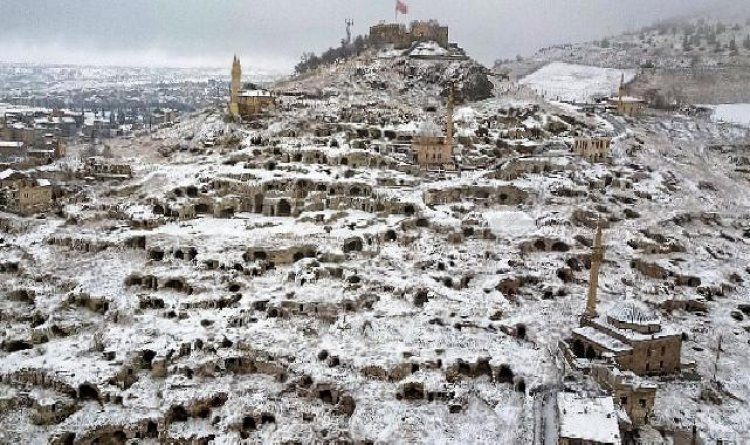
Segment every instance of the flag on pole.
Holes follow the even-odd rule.
[[[396,0],[396,12],[399,13],[404,14],[404,15],[408,14],[408,6],[404,1],[400,0]]]

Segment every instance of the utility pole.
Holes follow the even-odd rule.
[[[352,40],[352,38],[351,29],[354,24],[354,20],[352,19],[347,19],[345,20],[346,28],[346,36],[345,45],[347,46],[351,44]]]

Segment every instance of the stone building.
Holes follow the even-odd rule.
[[[658,385],[653,382],[636,375],[631,371],[623,371],[611,363],[592,365],[591,374],[600,385],[611,392],[615,400],[628,416],[633,426],[639,426],[648,423],[648,419],[653,411]]]
[[[259,89],[255,89],[241,90],[241,64],[239,59],[235,56],[233,62],[231,77],[229,112],[234,119],[251,119],[258,116],[265,115],[274,110],[276,106],[276,99],[274,94],[267,90]]]
[[[603,162],[607,160],[611,157],[611,138],[607,137],[576,137],[573,144],[572,149],[573,153],[580,156],[588,161],[592,163],[597,162]]]
[[[26,157],[27,153],[26,152],[25,144],[23,142],[9,141],[0,141],[0,162],[7,163],[13,163],[18,162]]]
[[[128,179],[132,177],[132,169],[130,164],[109,162],[103,158],[97,157],[91,157],[86,159],[83,168],[84,174],[99,179]]]
[[[237,104],[239,115],[243,118],[250,118],[262,115],[266,115],[274,110],[276,106],[276,100],[274,95],[270,91],[261,89],[255,89],[251,90],[242,90],[237,97]]]
[[[25,216],[40,212],[44,212],[50,209],[53,203],[53,191],[51,183],[45,179],[33,179],[22,173],[12,170],[7,170],[0,173],[0,195],[2,195],[2,201],[8,211]]]
[[[445,49],[449,49],[449,28],[446,26],[441,26],[437,21],[432,20],[428,21],[413,21],[408,29],[405,25],[394,23],[381,23],[371,27],[369,37],[371,43],[376,46],[388,45],[392,45],[397,49],[405,49],[411,47],[413,43],[433,41],[437,43]]]
[[[573,330],[572,344],[573,352],[576,356],[596,358],[612,357],[622,369],[630,370],[639,375],[663,375],[672,374],[680,370],[680,358],[682,338],[680,333],[662,327],[659,317],[635,301],[626,301],[617,305],[605,315],[593,317],[583,317],[580,327]]]
[[[557,408],[559,421],[558,426],[558,445],[617,445],[622,444],[617,416],[613,401],[611,396],[587,396],[568,392],[558,393]]]
[[[446,26],[441,26],[436,20],[432,20],[428,21],[416,21],[411,23],[411,29],[409,34],[412,42],[420,42],[433,41],[441,45],[442,47],[447,49],[449,46],[449,28]]]
[[[646,102],[639,98],[628,96],[624,80],[624,75],[622,75],[617,97],[612,97],[608,99],[609,106],[615,109],[618,114],[634,117],[640,115],[645,108]]]
[[[450,170],[456,169],[453,159],[454,126],[453,121],[453,91],[451,90],[448,101],[446,118],[447,122],[446,134],[443,138],[442,131],[435,121],[433,116],[429,114],[418,130],[416,135],[412,138],[412,151],[414,162],[423,168],[432,168]]]
[[[572,330],[571,337],[561,343],[562,351],[573,368],[591,375],[601,386],[611,392],[620,408],[626,413],[628,418],[625,427],[642,425],[648,422],[653,410],[658,385],[648,380],[648,376],[668,375],[680,371],[682,335],[675,330],[662,326],[660,318],[642,303],[630,300],[624,300],[615,305],[605,314],[600,314],[597,309],[597,293],[599,269],[603,259],[602,233],[599,226],[595,237],[591,263],[591,275],[585,313],[581,316],[580,326]]]
[[[452,162],[452,147],[446,144],[445,138],[441,134],[439,127],[431,120],[426,120],[420,127],[412,142],[412,151],[415,163],[424,168],[432,167],[437,168]]]
[[[586,309],[581,319],[581,325],[572,331],[572,352],[577,357],[592,359],[601,358],[612,358],[620,368],[631,371],[638,375],[663,375],[672,374],[680,370],[682,337],[679,332],[662,326],[660,318],[641,303],[627,299],[617,304],[606,314],[598,314],[597,309],[597,293],[599,268],[603,259],[602,233],[600,226],[597,230],[592,258],[591,277]]]

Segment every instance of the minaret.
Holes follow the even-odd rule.
[[[624,72],[623,74],[622,72],[620,85],[618,91],[618,101],[621,105],[623,101],[623,97],[625,96],[625,85]]]
[[[233,117],[237,117],[239,115],[238,98],[241,86],[241,67],[239,58],[235,55],[233,61],[231,73],[230,102],[230,113]]]
[[[454,85],[451,83],[449,86],[449,95],[447,105],[447,124],[445,144],[449,148],[451,153],[453,148],[454,138],[454,123],[453,119],[454,109]]]
[[[604,249],[602,243],[602,234],[601,225],[597,225],[597,230],[592,251],[591,263],[590,280],[586,308],[584,315],[587,318],[594,318],[598,314],[596,313],[598,281],[599,271],[603,257]]]

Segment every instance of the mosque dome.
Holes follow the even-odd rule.
[[[623,323],[638,325],[656,325],[661,323],[660,317],[656,313],[652,311],[642,303],[630,300],[618,303],[613,307],[610,310],[606,315],[611,319]]]
[[[417,129],[415,136],[422,137],[438,137],[442,136],[442,131],[439,125],[430,117],[429,117],[421,123]]]

